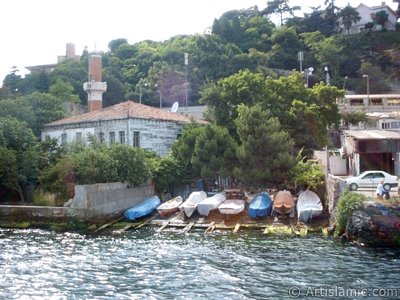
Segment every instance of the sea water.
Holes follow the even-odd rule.
[[[0,299],[283,299],[287,298],[308,299],[400,299],[400,250],[360,248],[317,235],[304,238],[270,237],[264,235],[259,231],[242,231],[237,234],[219,231],[206,236],[203,231],[195,230],[183,235],[179,230],[168,229],[158,233],[152,227],[120,233],[84,234],[73,232],[58,232],[35,229],[0,229]]]

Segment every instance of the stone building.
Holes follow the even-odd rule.
[[[79,62],[80,60],[80,55],[76,55],[75,52],[75,44],[71,43],[67,43],[66,46],[66,54],[57,56],[57,63],[48,64],[31,66],[26,66],[25,68],[29,70],[32,74],[36,74],[41,73],[41,72],[50,73],[56,68],[57,64],[58,64],[68,59],[71,59]]]
[[[123,102],[106,108],[102,108],[102,96],[107,88],[107,83],[102,81],[102,65],[100,53],[95,51],[89,54],[89,64],[88,81],[83,84],[84,89],[88,95],[88,113],[82,114],[59,120],[46,124],[42,130],[42,139],[57,138],[60,144],[79,142],[83,142],[87,139],[88,135],[94,135],[100,140],[110,145],[117,143],[126,144],[154,151],[159,155],[166,155],[168,151],[181,133],[181,129],[183,124],[191,122],[193,119],[184,114],[169,111],[144,105],[130,101]]]
[[[178,113],[174,113],[130,101],[126,101],[106,108],[67,118],[46,124],[42,130],[42,139],[51,138],[57,138],[61,144],[70,143],[77,141],[85,141],[89,134],[94,135],[101,140],[110,145],[117,143],[126,144],[154,151],[161,156],[165,155],[181,133],[181,129],[183,124],[191,122],[192,119],[185,115]]]

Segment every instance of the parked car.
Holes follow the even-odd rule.
[[[398,177],[390,174],[386,172],[377,170],[373,170],[371,171],[365,171],[357,176],[344,179],[347,185],[348,185],[350,190],[354,191],[358,189],[359,187],[364,188],[376,188],[382,179],[384,180],[383,188],[388,191],[393,187],[398,187]]]

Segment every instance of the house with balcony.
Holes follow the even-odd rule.
[[[366,30],[366,25],[369,23],[374,23],[371,31],[380,31],[384,29],[390,31],[396,30],[397,15],[395,11],[389,6],[384,2],[379,5],[375,6],[368,6],[362,3],[358,5],[355,9],[359,14],[360,20],[352,25],[348,33],[349,34],[355,34]],[[386,12],[388,16],[388,20],[387,20],[382,29],[381,25],[375,24],[374,21],[374,17],[376,13],[382,11]]]

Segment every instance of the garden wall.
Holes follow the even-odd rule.
[[[20,205],[0,205],[0,225],[12,222],[27,222],[50,223],[60,223],[83,222],[100,223],[120,217],[124,211],[145,199],[154,195],[154,187],[151,185],[146,185],[134,188],[130,188],[128,184],[120,183],[109,183],[105,184],[85,185],[75,185],[75,197],[69,201],[65,207],[26,206]]]

